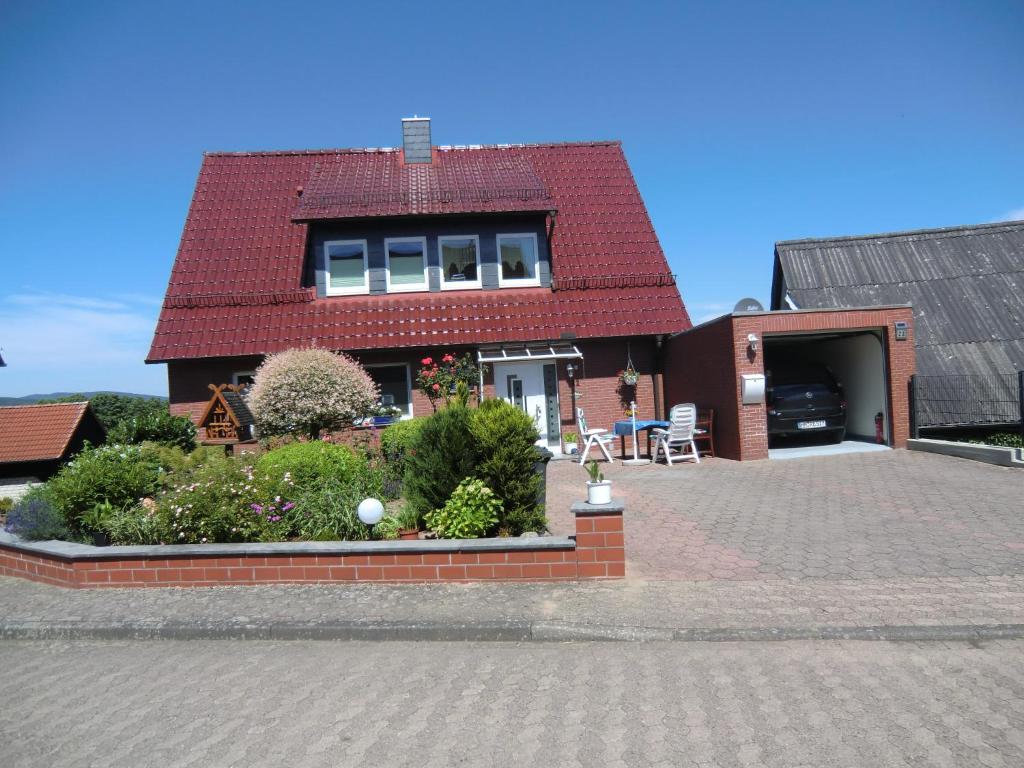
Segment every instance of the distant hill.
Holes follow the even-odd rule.
[[[128,397],[144,399],[153,399],[165,401],[168,399],[161,396],[123,392],[105,391],[90,391],[88,392],[56,392],[45,394],[33,394],[20,397],[10,397],[0,396],[0,406],[27,405],[36,403],[42,400],[49,400],[67,396],[81,394],[87,399],[99,394],[113,394]]]

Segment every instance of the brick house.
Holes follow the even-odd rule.
[[[619,142],[478,146],[432,146],[427,118],[404,119],[402,148],[205,154],[147,362],[168,364],[170,411],[198,418],[207,402],[209,384],[245,382],[268,353],[309,345],[343,351],[358,359],[407,416],[430,413],[430,402],[413,387],[420,358],[467,350],[489,367],[484,394],[508,398],[534,416],[544,444],[558,450],[561,432],[574,428],[573,395],[593,425],[607,426],[623,413],[623,402],[634,397],[645,415],[662,412],[661,347],[668,335],[690,328],[690,321]],[[634,391],[621,388],[617,377],[629,358],[641,375]]]
[[[33,485],[54,475],[64,462],[82,449],[87,441],[95,445],[104,442],[105,431],[87,402],[0,407],[0,497],[19,498]]]

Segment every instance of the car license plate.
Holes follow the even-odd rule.
[[[803,421],[797,423],[797,429],[811,429],[822,428],[826,426],[826,420],[814,420],[812,421]]]

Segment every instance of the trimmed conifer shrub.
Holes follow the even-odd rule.
[[[454,404],[435,413],[426,420],[406,454],[405,460],[406,468],[404,487],[406,504],[421,524],[427,513],[444,507],[454,491],[465,478],[474,476],[477,453],[470,427],[470,410],[461,404]]]
[[[501,399],[488,399],[472,412],[470,424],[477,455],[475,476],[483,481],[503,503],[503,510],[499,515],[498,531],[511,535],[518,535],[527,531],[544,531],[547,525],[543,510],[537,503],[541,479],[533,470],[539,455],[534,445],[539,436],[531,418],[521,410]]]

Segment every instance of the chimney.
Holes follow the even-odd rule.
[[[404,160],[406,164],[415,163],[431,163],[431,141],[430,118],[411,117],[413,118],[402,118]]]

